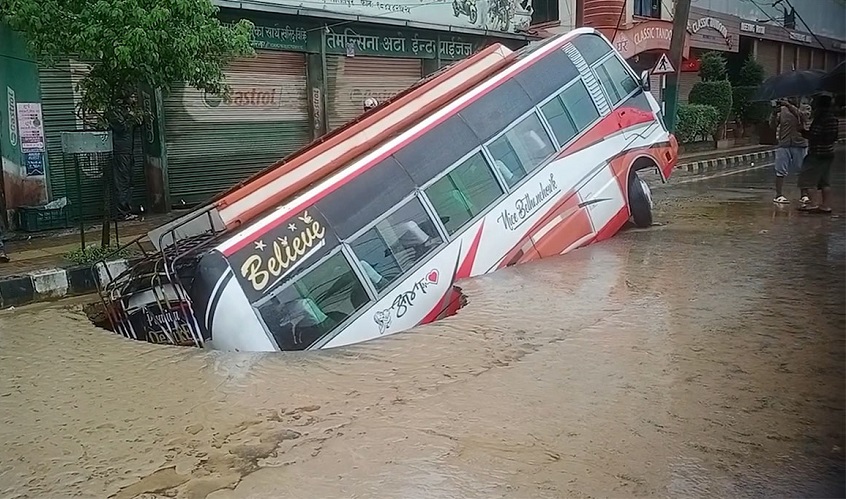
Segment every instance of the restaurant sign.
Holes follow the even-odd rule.
[[[728,27],[719,19],[709,16],[704,16],[690,21],[689,20],[687,29],[692,37],[692,44],[695,46],[702,46],[706,48],[726,50],[726,46],[729,51],[736,51],[734,40],[734,35]]]
[[[813,41],[811,35],[803,33],[794,32],[790,32],[789,37],[791,40],[806,43],[812,43]]]
[[[745,32],[759,34],[765,34],[766,30],[764,26],[747,22],[740,22],[740,31]]]
[[[626,30],[618,31],[614,30],[600,29],[608,38],[613,40],[615,48],[627,59],[643,52],[652,50],[665,52],[669,51],[673,30],[671,21],[656,20],[640,23]],[[685,57],[689,54],[689,44],[688,37],[686,37],[683,53]]]

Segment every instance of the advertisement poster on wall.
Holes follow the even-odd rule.
[[[263,2],[283,6],[304,9],[313,6],[317,10],[342,14],[401,20],[445,26],[451,26],[512,33],[524,30],[529,26],[533,10],[531,0],[458,0],[430,2],[424,2],[420,0],[341,0],[322,3],[312,3],[293,0],[267,0]]]
[[[17,110],[17,118],[19,135],[21,150],[26,158],[24,163],[27,176],[31,176],[44,175],[43,156],[45,149],[45,138],[43,126],[41,103],[19,103],[16,104]]]

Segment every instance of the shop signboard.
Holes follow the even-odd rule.
[[[715,12],[697,9],[691,9],[690,19],[687,26],[687,30],[691,39],[691,46],[713,50],[732,52],[739,52],[739,46],[737,42],[741,29],[739,19]]]
[[[313,29],[301,24],[284,22],[285,23],[276,23],[268,21],[255,20],[251,39],[252,46],[256,49],[293,51],[306,51],[309,34]],[[235,24],[233,21],[223,23],[230,26]]]
[[[760,25],[748,22],[740,22],[740,31],[742,32],[760,34],[762,35],[766,33],[766,29],[765,26]]]
[[[627,30],[620,30],[600,29],[608,38],[613,40],[615,47],[626,60],[645,51],[669,51],[673,30],[673,22],[661,20],[652,20],[636,24]],[[685,44],[683,50],[683,56],[689,55],[689,37],[685,37]]]
[[[347,27],[335,28],[329,27],[325,33],[326,53],[350,56],[374,56],[403,57],[425,59],[459,60],[470,56],[479,47],[471,41],[460,36],[428,35],[403,31],[388,32],[358,27]]]
[[[531,22],[532,9],[530,0],[523,2],[519,0],[461,0],[426,2],[419,0],[335,0],[314,3],[313,10],[319,10],[324,17],[327,13],[367,17],[389,20],[398,20],[435,25],[445,28],[457,27],[500,32],[513,33],[524,31]],[[262,5],[285,7],[299,10],[302,15],[306,15],[309,9],[308,2],[304,3],[298,0],[263,0]]]

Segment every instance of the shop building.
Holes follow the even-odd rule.
[[[303,9],[294,0],[270,0],[236,3],[219,1],[222,22],[253,21],[255,57],[236,59],[225,72],[230,92],[225,98],[178,84],[168,90],[146,88],[140,97],[156,119],[135,131],[135,201],[150,210],[161,211],[197,204],[245,179],[324,134],[361,115],[366,97],[386,100],[441,67],[461,59],[495,41],[515,49],[536,38],[525,32],[532,20],[532,5],[517,0],[489,3],[466,2],[410,4],[404,1],[332,5],[330,10]],[[76,182],[62,162],[61,133],[91,126],[77,111],[80,98],[75,86],[89,69],[82,63],[67,58],[54,67],[38,67],[35,86],[43,97],[46,184],[44,198],[55,199],[72,194]],[[86,198],[96,199],[100,177],[89,171],[82,178]]]
[[[692,7],[689,16],[687,27],[687,35],[689,42],[690,50],[688,55],[683,62],[679,79],[679,102],[687,102],[691,89],[700,79],[698,72],[700,57],[706,52],[714,51],[722,53],[727,59],[732,58],[741,53],[740,22],[738,18],[721,13]],[[741,56],[745,59],[748,54],[748,47]]]
[[[8,215],[18,207],[36,205],[47,199],[47,178],[45,174],[45,153],[44,134],[41,116],[41,93],[39,89],[37,63],[29,53],[23,38],[4,25],[0,25],[0,228],[14,221]]]
[[[705,51],[723,52],[731,64],[740,64],[751,56],[762,63],[768,76],[796,69],[831,69],[846,58],[846,7],[839,0],[797,0],[773,2],[740,2],[736,0],[694,0],[688,20],[680,79],[679,101],[686,102],[692,86],[699,81],[699,59]],[[561,21],[542,26],[538,34],[546,36],[568,31],[574,26],[590,26],[602,30],[637,72],[652,69],[662,54],[669,52],[672,35],[674,2],[670,0],[560,0]],[[652,76],[652,93],[661,100],[663,96],[661,77]]]
[[[225,73],[232,92],[227,99],[205,94],[192,88],[178,87],[161,96],[161,150],[150,153],[167,175],[160,183],[165,186],[168,206],[194,205],[236,184],[316,138],[362,115],[365,98],[373,97],[382,103],[442,66],[466,57],[488,43],[499,41],[515,48],[527,43],[529,36],[509,30],[497,33],[470,28],[450,28],[438,30],[422,22],[396,20],[393,24],[368,22],[357,14],[355,20],[310,17],[289,12],[279,13],[224,9],[221,14],[225,21],[247,18],[254,23],[255,57],[236,60]],[[439,4],[432,7],[449,10],[449,16],[454,17],[452,4]]]

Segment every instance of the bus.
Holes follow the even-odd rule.
[[[456,313],[461,295],[456,281],[532,260],[560,254],[611,237],[629,222],[641,228],[652,225],[652,196],[640,172],[653,170],[666,182],[678,159],[678,143],[665,127],[659,105],[649,92],[648,75],[637,76],[604,36],[592,28],[581,28],[513,51],[497,44],[427,79],[357,120],[216,198],[207,206],[148,235],[158,251],[116,277],[109,276],[101,294],[115,331],[134,339],[234,351],[282,351],[336,348],[399,332]]]

